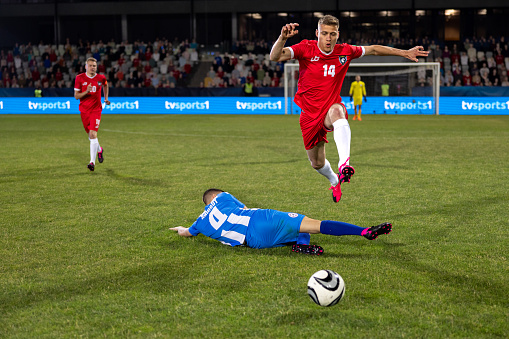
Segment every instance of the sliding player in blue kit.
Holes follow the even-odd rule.
[[[232,195],[219,189],[208,189],[203,195],[203,201],[206,205],[204,211],[190,228],[179,226],[169,229],[178,232],[179,236],[188,237],[196,236],[200,233],[229,246],[246,246],[252,248],[272,248],[292,245],[292,251],[305,254],[318,255],[323,254],[323,248],[317,245],[310,245],[310,234],[325,234],[338,236],[347,235],[354,235],[363,236],[370,240],[376,239],[379,235],[391,233],[392,223],[383,223],[379,225],[366,228],[343,222],[326,220],[322,221],[309,218],[301,214],[295,213],[290,213],[269,209],[248,208]]]

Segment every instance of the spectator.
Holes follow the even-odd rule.
[[[497,70],[497,68],[492,68],[490,71],[488,78],[490,82],[491,82],[493,86],[500,86],[500,81],[499,76]]]
[[[479,71],[475,71],[473,74],[472,79],[472,85],[475,86],[482,86],[481,78],[479,74]]]
[[[157,75],[152,74],[150,78],[151,80],[152,85],[154,88],[158,88],[160,85],[160,81]]]
[[[169,82],[167,77],[166,75],[162,75],[161,77],[160,86],[162,88],[169,88],[170,86],[170,82]]]
[[[471,86],[472,84],[472,78],[469,71],[467,70],[466,70],[463,75],[462,80],[464,86]]]
[[[486,62],[483,62],[483,66],[480,70],[480,75],[482,78],[487,77],[490,71],[488,67],[487,66]]]
[[[496,68],[496,63],[493,57],[489,57],[488,59],[487,57],[487,66],[490,70],[494,68]]]

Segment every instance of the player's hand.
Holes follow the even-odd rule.
[[[105,100],[105,103],[106,105],[110,105],[111,102],[109,100]]]
[[[418,57],[427,57],[429,53],[429,51],[424,51],[424,47],[422,46],[416,46],[411,49],[410,48],[407,52],[406,58],[413,61],[418,62],[417,56]]]
[[[367,97],[364,97],[364,101],[367,102]]]
[[[92,90],[92,86],[89,84],[87,87],[87,91],[89,94]]]
[[[286,24],[286,25],[282,27],[281,33],[281,37],[286,40],[298,34],[298,29],[296,28],[300,25],[297,23],[289,23],[291,24]]]
[[[169,230],[176,231],[177,231],[178,233],[179,229],[183,229],[185,227],[179,226],[175,227],[169,228]]]

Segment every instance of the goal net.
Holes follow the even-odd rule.
[[[366,86],[367,101],[362,103],[362,114],[439,114],[440,68],[440,64],[435,62],[429,63],[424,62],[414,63],[407,63],[351,63],[345,78],[341,91],[341,96],[348,111],[353,113],[354,107],[349,94],[351,83],[355,81],[355,77],[359,75]],[[300,109],[293,101],[297,88],[299,73],[299,64],[295,61],[285,63],[284,72],[285,114],[300,114]]]

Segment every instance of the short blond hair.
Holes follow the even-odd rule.
[[[331,15],[326,15],[319,19],[318,24],[318,25],[335,26],[339,28],[339,19]]]
[[[97,64],[97,59],[93,58],[94,57],[89,57],[86,61],[87,64],[89,61],[96,62]]]

